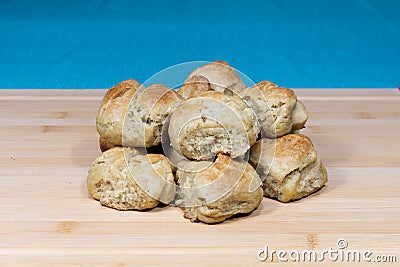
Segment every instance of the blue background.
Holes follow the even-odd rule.
[[[303,1],[286,0],[280,1],[186,1],[180,0],[160,1],[109,1],[105,0],[33,1],[0,0],[0,88],[107,88],[125,79],[132,77],[142,82],[163,68],[186,61],[224,59],[257,82],[266,79],[288,87],[399,87],[400,80],[400,1],[359,0],[355,1],[344,0],[326,1],[309,0]]]

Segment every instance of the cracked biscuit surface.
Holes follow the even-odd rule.
[[[249,213],[256,209],[261,203],[263,196],[263,192],[261,186],[261,180],[252,166],[243,160],[233,159],[224,155],[218,155],[217,159],[213,162],[209,161],[187,161],[181,164],[181,168],[177,170],[176,175],[177,180],[180,186],[180,191],[178,197],[182,203],[182,209],[184,213],[184,217],[194,222],[199,221],[206,223],[216,223],[221,222],[237,214],[244,214]]]
[[[293,90],[286,88],[279,87],[275,84],[269,81],[263,81],[253,86],[246,89],[239,93],[243,98],[254,110],[258,117],[261,127],[261,132],[263,137],[273,138],[280,137],[284,135],[300,129],[304,126],[308,118],[308,114],[304,106],[297,98]]]
[[[171,202],[175,196],[175,188],[174,179],[171,166],[168,160],[165,156],[157,154],[152,154],[144,155],[136,149],[125,147],[115,147],[106,151],[95,160],[89,169],[87,180],[87,185],[89,193],[94,199],[99,200],[102,205],[121,210],[143,210],[153,208],[160,202],[167,203]]]
[[[309,138],[301,134],[289,134],[277,139],[260,139],[251,149],[249,161],[258,172],[263,182],[264,195],[269,197],[276,198],[283,202],[287,202],[307,196],[321,188],[327,181],[327,172],[321,161],[317,156],[317,154]]]
[[[172,147],[184,156],[190,159],[202,160],[211,158],[218,153],[227,154],[234,158],[245,154],[251,146],[256,142],[258,134],[260,130],[257,118],[252,109],[238,96],[234,94],[230,96],[225,94],[213,91],[207,91],[194,98],[188,99],[172,113],[170,120],[168,132]]]

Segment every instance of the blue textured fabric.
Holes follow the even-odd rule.
[[[224,59],[257,82],[266,78],[286,87],[395,87],[400,86],[400,0],[326,0],[240,1],[226,0],[222,1],[162,0],[135,1],[79,0],[62,1],[58,0],[19,1],[14,0],[0,0],[0,88],[107,88],[123,80],[131,77],[143,82],[152,75],[166,67],[186,61]]]

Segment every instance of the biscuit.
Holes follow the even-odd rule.
[[[100,137],[100,147],[102,151],[115,146],[122,146],[122,132],[124,117],[131,99],[141,85],[141,84],[132,79],[122,82],[108,90],[102,99],[96,120],[96,127]]]
[[[296,104],[292,113],[292,132],[297,131],[303,128],[308,119],[308,113],[303,103],[298,100],[297,100]]]
[[[261,132],[263,137],[273,138],[280,137],[284,135],[300,129],[304,126],[308,118],[307,112],[303,104],[298,100],[293,90],[276,86],[276,85],[268,81],[264,81],[246,89],[239,93],[243,98],[254,110],[258,116],[261,127]]]
[[[283,202],[287,202],[307,196],[321,188],[327,181],[327,172],[321,161],[318,157],[312,143],[309,138],[301,134],[289,134],[277,139],[260,139],[251,149],[249,161],[257,171],[263,181],[264,196],[275,198]]]
[[[161,144],[163,126],[171,112],[181,104],[184,99],[174,90],[161,84],[154,84],[145,89],[143,88],[139,89],[132,99],[127,110],[125,120],[123,131],[123,146],[142,147],[149,147]]]
[[[105,139],[101,137],[99,137],[99,146],[101,151],[104,152],[112,148],[118,146],[116,145],[115,145],[111,143],[110,143]]]
[[[226,61],[216,61],[212,62],[198,68],[192,71],[188,77],[185,82],[190,80],[193,76],[200,75],[206,77],[210,83],[211,89],[223,93],[227,89],[235,92],[239,92],[246,88],[245,86],[236,70],[232,67],[231,67]]]
[[[212,158],[215,154],[220,153],[229,155],[233,158],[244,155],[255,142],[260,131],[257,118],[252,110],[239,96],[235,95],[230,96],[225,94],[213,91],[207,91],[195,98],[191,98],[185,101],[182,105],[172,112],[168,131],[171,144],[173,148],[187,158],[201,160]]]
[[[212,90],[209,82],[207,78],[198,74],[187,79],[184,84],[177,92],[185,99],[192,98],[190,97],[195,97],[201,93],[207,91]]]
[[[216,223],[221,222],[237,214],[246,214],[251,212],[259,206],[263,197],[263,192],[261,186],[261,180],[252,166],[245,161],[233,159],[224,155],[218,155],[215,162],[207,161],[187,161],[180,165],[182,168],[178,169],[176,173],[176,177],[180,187],[180,191],[178,195],[178,201],[184,213],[184,217],[191,220],[192,222],[199,221],[206,223]]]
[[[87,185],[89,193],[94,199],[99,200],[102,205],[121,210],[141,210],[154,208],[159,202],[168,203],[172,201],[175,197],[175,186],[171,166],[168,161],[163,155],[153,154],[143,155],[138,150],[126,147],[116,147],[108,150],[98,157],[89,168],[87,180]]]

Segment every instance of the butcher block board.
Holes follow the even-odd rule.
[[[338,239],[346,239],[349,250],[373,251],[372,257],[380,255],[395,255],[398,263],[346,263],[359,266],[400,266],[400,92],[396,89],[299,89],[295,92],[308,109],[310,118],[303,132],[310,137],[329,173],[329,182],[324,188],[311,196],[295,202],[285,204],[265,198],[258,209],[248,216],[237,218],[215,225],[192,223],[183,218],[181,210],[171,206],[151,210],[146,212],[113,210],[102,206],[88,195],[86,181],[88,167],[100,153],[95,123],[96,114],[104,90],[0,90],[0,266],[256,266],[277,265],[278,257],[263,262],[258,259],[257,253],[267,246],[271,250],[314,250],[319,251],[336,248]],[[339,265],[328,260],[321,263],[289,262],[285,266]]]

